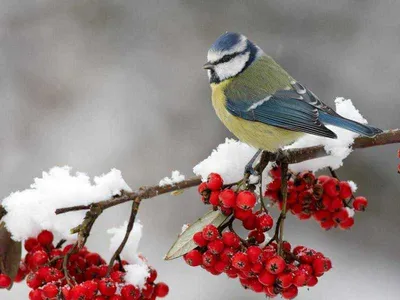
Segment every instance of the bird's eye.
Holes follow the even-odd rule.
[[[236,52],[234,53],[225,55],[220,59],[213,64],[216,64],[225,63],[229,61],[235,57],[239,54],[240,54],[240,52]]]

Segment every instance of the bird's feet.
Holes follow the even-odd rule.
[[[255,176],[259,176],[259,173],[254,169],[253,164],[251,161],[250,163],[249,163],[245,166],[244,173],[245,177],[246,175],[248,176],[252,175]]]

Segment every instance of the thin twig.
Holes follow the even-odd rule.
[[[288,163],[285,161],[281,161],[281,166],[282,178],[281,183],[282,205],[281,217],[282,219],[279,225],[279,235],[278,250],[278,254],[282,256],[282,246],[283,240],[284,226],[284,222],[286,217],[287,207],[287,192],[288,176],[287,178],[288,170]]]
[[[61,239],[57,244],[55,248],[58,249],[60,249],[62,246],[66,241],[65,239]]]
[[[332,177],[338,179],[339,181],[339,179],[335,170],[334,171],[332,167],[328,167],[328,168],[330,172]]]
[[[69,250],[64,257],[62,266],[66,281],[71,286],[75,285],[76,283],[75,279],[70,277],[69,275],[68,266],[68,261],[70,257],[77,249],[78,242],[76,242]]]
[[[109,275],[116,259],[120,255],[128,240],[130,234],[133,228],[135,220],[141,201],[142,200],[138,197],[133,201],[132,205],[131,212],[130,216],[125,235],[120,245],[111,258],[109,263],[107,272],[107,276]]]

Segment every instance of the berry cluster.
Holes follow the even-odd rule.
[[[336,178],[326,175],[322,175],[317,178],[312,172],[303,172],[292,176],[288,183],[287,206],[288,211],[295,215],[302,220],[308,219],[312,217],[319,222],[320,226],[327,230],[338,226],[343,229],[350,229],[354,224],[354,219],[353,217],[354,211],[364,211],[368,204],[366,197],[354,197],[349,183],[345,181],[340,181]],[[271,199],[281,210],[283,204],[281,192],[281,171],[279,166],[275,166],[270,170],[269,174],[274,180],[268,184],[265,192],[265,196]]]
[[[20,282],[26,278],[26,283],[31,289],[29,296],[30,300],[54,299],[77,300],[134,300],[155,299],[159,297],[164,297],[168,294],[169,288],[165,283],[155,283],[157,272],[154,268],[150,268],[150,274],[146,281],[144,288],[140,289],[136,286],[126,283],[124,278],[125,274],[123,267],[128,262],[115,263],[109,277],[107,275],[108,266],[105,261],[99,254],[89,251],[84,247],[77,252],[72,254],[67,261],[66,268],[69,274],[67,276],[63,265],[64,258],[74,245],[68,245],[64,247],[54,247],[53,240],[53,234],[49,231],[43,231],[35,238],[30,238],[25,241],[24,246],[27,252],[25,258],[21,261],[18,273],[13,281]],[[6,288],[10,286],[12,280],[7,276],[0,273],[0,288]],[[74,284],[68,284],[67,277],[70,277],[69,282]]]
[[[215,226],[211,225],[206,225],[202,231],[197,233],[193,236],[193,240],[199,247],[187,253],[184,257],[186,263],[193,267],[200,266],[207,271],[214,275],[219,275],[224,273],[231,278],[239,278],[240,282],[245,289],[250,289],[257,293],[263,293],[269,297],[274,297],[279,294],[285,299],[292,299],[296,297],[298,293],[298,287],[306,286],[311,287],[316,285],[319,277],[332,268],[331,261],[321,253],[303,246],[297,246],[292,251],[290,243],[286,242],[282,242],[282,248],[281,255],[278,254],[278,248],[277,243],[273,242],[266,246],[252,245],[240,239],[234,232],[226,231],[221,234]]]
[[[272,228],[274,223],[272,217],[265,211],[261,210],[254,212],[253,209],[255,207],[257,200],[256,196],[253,192],[246,190],[242,190],[237,192],[230,188],[224,188],[222,179],[220,175],[212,172],[208,177],[208,181],[199,185],[198,190],[202,197],[203,203],[213,205],[214,209],[220,209],[222,213],[228,216],[231,215],[236,219],[241,221],[244,228],[250,231],[249,236],[258,243],[264,242],[265,238],[264,233]]]
[[[220,175],[211,172],[207,181],[201,184],[198,189],[204,203],[213,205],[214,209],[219,209],[230,218],[218,228],[211,224],[205,226],[202,231],[195,233],[192,238],[197,247],[184,255],[185,262],[193,267],[200,266],[211,274],[216,275],[224,273],[231,278],[238,278],[243,287],[258,293],[263,293],[269,297],[274,297],[279,294],[285,299],[294,299],[298,293],[298,287],[306,286],[310,287],[317,284],[318,278],[331,268],[331,261],[320,252],[301,246],[296,247],[292,250],[289,242],[276,243],[279,226],[276,228],[274,237],[265,245],[265,233],[273,227],[274,223],[272,218],[264,207],[259,210],[255,210],[256,196],[253,192],[246,190],[235,191],[231,188],[223,185],[223,181]],[[239,220],[244,228],[250,231],[247,240],[241,239],[233,230],[232,224],[235,220]],[[230,231],[223,231],[228,227]]]

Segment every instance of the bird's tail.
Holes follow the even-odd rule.
[[[336,116],[324,113],[320,113],[320,114],[319,118],[321,122],[325,123],[352,131],[368,137],[372,137],[384,131],[382,131],[382,130],[374,127],[356,122],[337,115]]]

